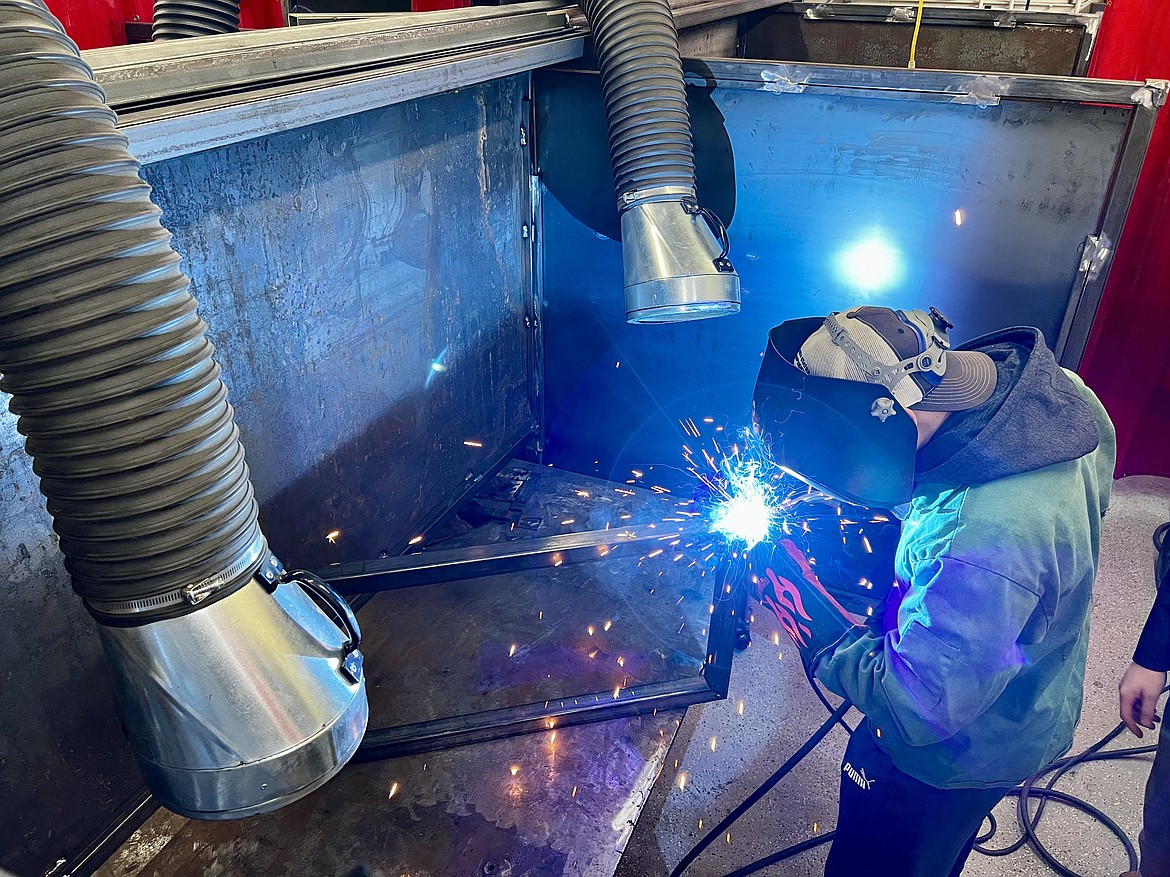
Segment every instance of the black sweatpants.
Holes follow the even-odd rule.
[[[842,764],[839,806],[836,834],[827,860],[825,877],[949,877],[959,877],[983,820],[1009,789],[937,789],[902,773],[876,744],[869,722],[864,720],[851,737]]]

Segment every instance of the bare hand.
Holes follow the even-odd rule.
[[[1119,682],[1120,717],[1129,730],[1139,738],[1143,737],[1142,727],[1153,730],[1161,718],[1156,712],[1156,706],[1162,690],[1166,686],[1167,675],[1166,671],[1154,671],[1132,662]]]

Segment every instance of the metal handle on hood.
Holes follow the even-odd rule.
[[[352,682],[357,683],[361,677],[363,657],[358,648],[361,642],[361,633],[359,624],[353,609],[345,599],[325,581],[308,571],[298,570],[287,575],[287,581],[299,585],[314,602],[346,636],[346,641],[342,646],[341,670]]]

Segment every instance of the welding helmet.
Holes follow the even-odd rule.
[[[918,431],[914,422],[884,383],[811,375],[796,365],[804,345],[816,333],[825,329],[826,319],[818,317],[788,321],[772,329],[753,395],[753,420],[769,437],[772,455],[779,466],[831,496],[859,505],[891,509],[909,502],[913,489]]]
[[[789,321],[772,329],[753,397],[754,419],[771,438],[773,456],[780,466],[831,496],[856,504],[895,510],[909,502],[913,491],[918,431],[907,409],[959,412],[986,402],[996,386],[996,367],[990,358],[978,351],[951,351],[947,331],[953,325],[937,310],[926,311],[863,307],[827,316]]]

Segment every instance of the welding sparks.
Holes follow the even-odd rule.
[[[337,540],[341,535],[341,530],[331,530],[325,537],[330,544],[335,544]]]
[[[710,497],[711,503],[707,513],[711,529],[731,545],[749,552],[755,545],[770,540],[775,530],[783,526],[785,509],[799,501],[786,474],[773,462],[765,442],[750,430],[743,430],[729,451],[712,441],[718,458],[702,447],[702,463],[684,446],[684,458]]]
[[[471,448],[482,448],[483,444],[481,441],[468,439],[463,441],[464,445]]]
[[[745,548],[750,549],[769,538],[778,514],[773,493],[759,478],[754,468],[749,467],[748,471],[729,478],[729,498],[714,505],[711,515],[712,529],[722,535],[730,542],[744,542]]]

